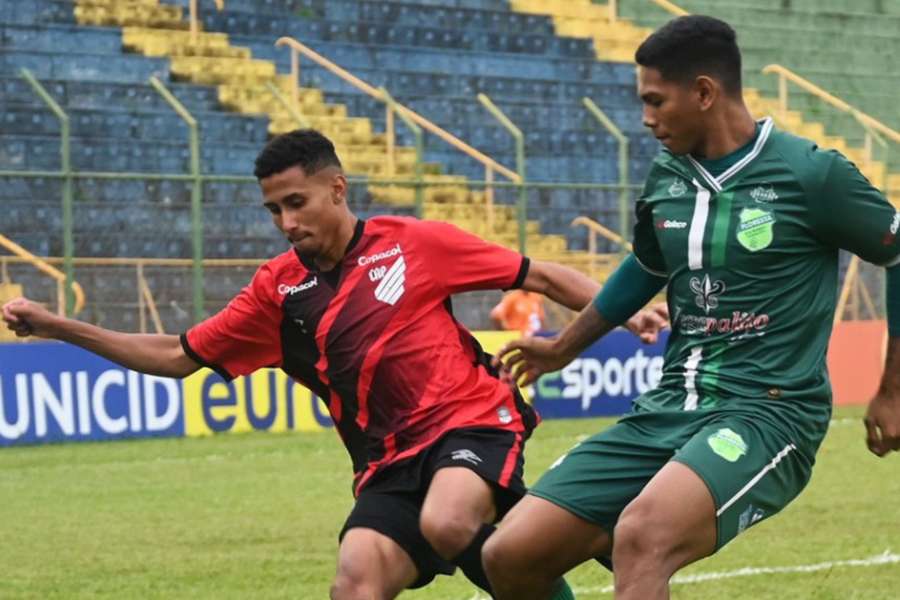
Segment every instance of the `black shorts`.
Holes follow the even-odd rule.
[[[426,586],[437,574],[453,574],[455,566],[438,555],[421,534],[419,521],[421,508],[435,472],[444,467],[465,467],[475,472],[493,488],[498,521],[526,493],[523,477],[524,460],[523,455],[524,435],[494,428],[470,428],[450,431],[416,456],[391,465],[373,476],[358,495],[356,502],[341,531],[339,539],[351,528],[365,528],[372,529],[394,540],[412,559],[418,570],[418,578],[411,588]]]

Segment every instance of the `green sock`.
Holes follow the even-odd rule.
[[[554,593],[551,598],[551,600],[575,600],[575,596],[572,590],[565,580],[564,578],[560,578],[557,583]]]

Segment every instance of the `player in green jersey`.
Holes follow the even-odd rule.
[[[741,61],[734,31],[726,23],[709,17],[691,16],[673,20],[646,40],[636,53],[644,123],[665,147],[653,165],[635,212],[634,251],[614,273],[592,305],[554,339],[529,338],[512,343],[501,352],[509,376],[526,384],[565,365],[666,286],[672,326],[660,385],[637,400],[632,411],[613,426],[583,442],[559,459],[506,518],[484,548],[483,560],[498,599],[546,598],[556,578],[591,557],[614,567],[616,597],[641,600],[668,598],[668,581],[676,570],[713,553],[747,528],[781,510],[805,487],[831,415],[831,395],[825,359],[837,295],[839,249],[846,249],[871,262],[888,267],[888,320],[891,336],[885,375],[879,392],[870,404],[865,422],[870,450],[881,457],[900,446],[900,214],[842,155],[776,129],[770,119],[754,121],[742,100]]]

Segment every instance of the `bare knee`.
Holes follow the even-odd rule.
[[[436,552],[446,560],[451,560],[459,555],[469,546],[483,524],[475,518],[468,518],[464,515],[423,513],[420,522],[420,527],[423,535]]]
[[[617,570],[628,571],[635,565],[639,565],[645,570],[649,569],[671,575],[678,568],[675,560],[679,546],[679,542],[671,527],[657,517],[650,503],[642,502],[633,502],[623,511],[614,531],[613,562]]]
[[[383,600],[383,595],[378,585],[367,579],[359,573],[339,571],[332,584],[330,591],[330,596],[331,600]]]
[[[510,578],[511,574],[519,569],[517,563],[522,561],[515,554],[514,550],[509,544],[503,530],[498,530],[495,534],[488,538],[482,550],[482,562],[488,576],[492,583],[504,581]]]

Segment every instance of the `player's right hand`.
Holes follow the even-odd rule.
[[[530,385],[536,381],[541,375],[559,370],[571,361],[571,357],[564,356],[555,348],[555,338],[531,337],[526,337],[508,342],[494,357],[493,365],[501,370],[501,379],[510,384],[515,383],[522,387]]]
[[[27,337],[32,335],[42,337],[53,337],[53,327],[58,318],[41,305],[25,298],[15,298],[2,306],[2,318],[8,328],[14,332],[19,337]]]

